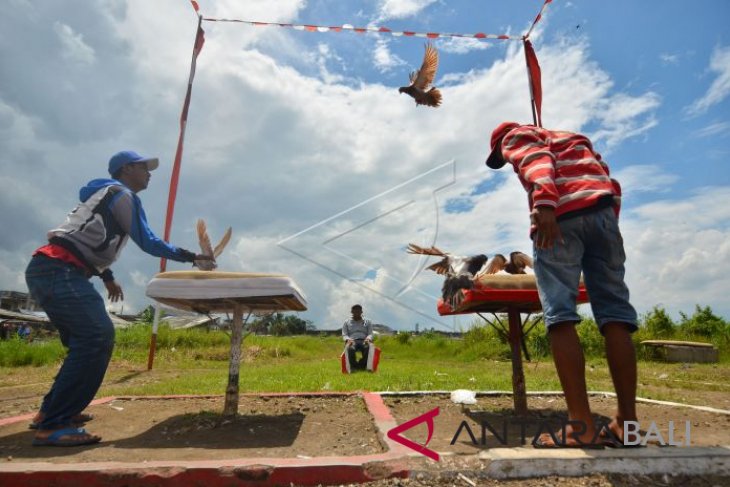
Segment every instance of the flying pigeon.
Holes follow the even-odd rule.
[[[501,271],[504,271],[510,274],[526,274],[525,267],[533,267],[533,260],[527,255],[518,251],[510,252],[510,259],[508,262],[502,254],[496,254],[494,258],[489,263],[485,271],[485,274],[495,274]]]
[[[453,305],[453,301],[457,293],[461,289],[471,289],[473,286],[473,278],[482,268],[486,264],[488,257],[482,254],[466,257],[453,255],[445,252],[433,246],[429,248],[425,248],[411,243],[412,244],[408,244],[407,252],[413,254],[440,256],[444,258],[443,259],[427,268],[441,275],[445,275],[445,279],[442,288],[442,298]]]
[[[424,57],[422,65],[419,70],[410,73],[410,86],[399,87],[399,93],[405,93],[414,98],[416,105],[424,105],[434,107],[438,107],[441,103],[442,96],[439,90],[434,87],[429,88],[435,77],[438,66],[438,52],[430,43],[426,43]]]
[[[215,259],[220,255],[231,238],[232,229],[230,226],[226,231],[220,242],[213,249],[207,231],[207,227],[205,221],[201,219],[198,219],[197,224],[197,231],[202,255],[212,256],[214,258],[210,260],[198,260],[193,263],[201,270],[208,271],[214,270],[217,266]]]

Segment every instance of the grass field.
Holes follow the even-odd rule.
[[[339,364],[342,342],[338,337],[310,336],[275,337],[249,335],[244,342],[244,358],[241,365],[240,392],[331,391],[370,390],[374,391],[451,390],[461,388],[476,390],[512,390],[512,372],[508,346],[491,330],[477,329],[459,340],[428,333],[415,337],[405,335],[378,338],[378,346],[382,349],[381,366],[378,373],[341,374]],[[100,395],[216,394],[223,394],[228,376],[229,336],[221,331],[189,330],[174,331],[162,326],[158,338],[158,350],[153,370],[148,372],[146,367],[149,342],[149,327],[141,324],[125,330],[118,330],[114,355]],[[727,350],[723,350],[720,364],[671,364],[639,360],[639,396],[658,399],[710,404],[730,410],[730,367]],[[0,342],[0,388],[18,387],[23,384],[49,384],[66,352],[57,339],[28,343],[17,340]],[[529,340],[533,361],[524,365],[527,390],[561,390],[542,332],[534,333]],[[612,386],[605,359],[600,352],[602,339],[591,327],[580,328],[587,356],[586,371],[589,389],[611,391]]]

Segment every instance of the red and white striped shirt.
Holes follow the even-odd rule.
[[[502,155],[507,162],[511,163],[528,195],[530,211],[537,206],[554,206],[556,217],[591,207],[604,197],[612,195],[614,208],[618,216],[621,200],[621,189],[619,183],[609,176],[609,168],[598,153],[594,151],[590,140],[583,135],[565,131],[552,131],[533,126],[526,125],[515,128],[506,133],[502,141]]]

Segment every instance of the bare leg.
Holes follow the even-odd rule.
[[[584,443],[591,442],[595,434],[595,429],[588,400],[585,376],[585,359],[574,324],[567,322],[553,325],[549,328],[549,336],[553,358],[565,397],[567,405],[569,420],[582,422],[586,425],[585,432],[579,436]],[[568,439],[563,441],[572,442]]]
[[[605,324],[602,329],[605,338],[606,354],[609,367],[617,397],[618,407],[616,416],[610,426],[611,430],[623,441],[623,421],[637,421],[636,408],[637,364],[634,346],[627,326],[623,323],[614,322]]]

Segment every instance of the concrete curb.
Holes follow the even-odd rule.
[[[305,485],[359,483],[386,478],[430,478],[434,472],[411,467],[411,459],[421,460],[425,457],[389,439],[386,433],[398,424],[383,400],[383,396],[427,394],[413,393],[334,392],[250,394],[244,396],[296,397],[361,396],[378,430],[385,452],[371,455],[304,458],[259,458],[213,461],[151,461],[140,464],[117,462],[74,463],[70,464],[39,462],[0,462],[0,485],[116,487],[196,485],[225,486]],[[495,448],[473,455],[458,457],[449,452],[442,452],[443,458],[467,458],[478,464],[478,469],[450,471],[449,467],[437,469],[439,477],[455,477],[461,472],[472,478],[495,478],[499,479],[539,477],[548,475],[579,476],[596,473],[639,474],[667,473],[693,475],[712,474],[730,476],[730,445],[710,448],[695,447],[622,449],[593,451],[574,449],[538,450],[531,448]],[[180,395],[176,396],[121,396],[96,399],[92,404],[105,404],[117,399],[169,399],[219,397],[213,396]],[[0,420],[0,426],[31,419],[32,413]],[[489,391],[478,395],[506,394],[501,391]],[[548,395],[550,392],[535,392],[534,395]]]
[[[479,454],[479,459],[484,463],[486,476],[494,478],[521,478],[551,475],[568,476],[581,476],[596,473],[635,474],[660,474],[670,472],[674,475],[682,474],[689,475],[730,475],[730,446],[717,447],[675,448],[648,448],[593,451],[574,449],[550,450],[537,450],[530,448],[496,448]]]

